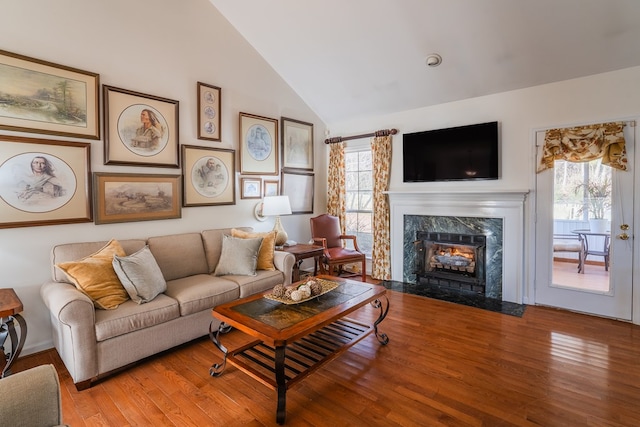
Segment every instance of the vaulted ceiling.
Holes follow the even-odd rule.
[[[366,116],[386,114],[616,70],[640,65],[640,0],[209,0],[262,56],[327,124]],[[444,61],[437,67],[428,67],[424,61],[430,53],[439,53]]]

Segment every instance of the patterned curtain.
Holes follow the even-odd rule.
[[[346,215],[346,202],[345,165],[344,142],[330,144],[330,149],[328,171],[327,214],[339,217],[342,235],[345,233]]]
[[[546,130],[543,152],[537,169],[538,173],[554,167],[554,160],[564,160],[572,162],[585,162],[601,158],[601,163],[620,170],[627,170],[627,157],[623,132],[624,122],[613,122],[609,123],[558,129]]]
[[[376,279],[383,280],[391,280],[390,246],[390,211],[388,199],[388,195],[383,192],[388,190],[390,175],[391,154],[392,152],[391,148],[392,136],[378,136],[373,138],[371,144],[373,169],[373,236],[372,259],[372,271],[371,276]]]

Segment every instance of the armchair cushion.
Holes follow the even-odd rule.
[[[0,424],[4,426],[38,426],[49,427],[62,425],[62,414],[60,385],[57,373],[52,364],[36,367],[16,373],[0,380]]]
[[[129,296],[119,279],[112,265],[114,255],[125,257],[125,252],[117,240],[111,240],[105,246],[95,253],[88,256],[77,261],[67,262],[56,264],[56,266],[65,272],[78,289],[87,295],[94,303],[97,308],[106,309],[115,309],[121,304],[129,299]]]

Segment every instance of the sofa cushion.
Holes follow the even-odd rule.
[[[130,300],[120,305],[116,310],[102,311],[96,311],[95,320],[96,337],[98,342],[163,323],[179,317],[179,307],[177,301],[165,295],[161,294],[146,304],[139,305]]]
[[[131,255],[123,257],[115,255],[113,261],[113,266],[116,273],[122,284],[133,301],[139,304],[145,303],[152,300],[159,294],[166,290],[166,282],[159,267],[148,246]]]
[[[230,236],[223,236],[222,252],[214,273],[216,276],[229,275],[227,274],[256,276],[256,268],[259,250],[263,240],[262,238],[248,239],[235,238]]]
[[[247,239],[250,238],[263,238],[262,244],[259,251],[256,269],[259,270],[275,270],[274,262],[275,240],[278,232],[274,230],[267,232],[248,232],[234,228],[231,231],[231,236],[234,237]]]
[[[102,248],[98,251],[80,260],[61,263],[57,264],[57,267],[64,271],[78,289],[87,295],[94,303],[97,308],[106,309],[114,309],[130,298],[115,272],[112,263],[114,255],[125,256],[124,250],[117,240],[111,240]]]
[[[96,252],[106,245],[109,241],[97,241],[95,242],[85,242],[67,243],[56,245],[52,248],[50,256],[51,260],[52,277],[54,281],[61,282],[74,283],[63,270],[60,269],[55,265],[60,263],[78,260]],[[146,240],[140,239],[119,239],[118,242],[124,250],[126,254],[131,254],[136,252],[146,245]]]
[[[197,274],[205,274],[209,272],[201,235],[200,233],[185,233],[181,234],[169,235],[148,238],[147,243],[162,272],[164,277],[167,281]]]
[[[167,286],[166,295],[178,301],[180,310],[180,315],[185,316],[205,310],[209,310],[220,304],[234,300],[239,297],[239,291],[238,284],[221,277],[215,277],[207,274],[205,275],[198,275],[167,281]]]
[[[231,234],[231,228],[223,228],[221,229],[215,229],[205,230],[201,233],[205,250],[206,257],[209,269],[208,272],[213,273],[219,261],[222,249],[223,236]],[[250,227],[236,227],[236,229],[248,232],[254,230]]]

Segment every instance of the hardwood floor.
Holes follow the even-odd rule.
[[[389,290],[390,312],[379,328],[391,339],[384,347],[371,335],[288,391],[286,425],[301,426],[635,426],[640,425],[640,327],[626,323],[531,305],[520,318]],[[182,347],[151,358],[106,379],[87,390],[78,393],[54,349],[19,359],[13,372],[40,364],[54,363],[61,378],[64,422],[72,426],[275,426],[276,393],[230,365],[220,378],[209,377],[210,364],[221,361],[221,354],[208,339],[200,339]],[[246,336],[235,330],[222,338],[224,344],[232,347],[247,341]],[[370,305],[357,313],[360,319],[373,318],[377,313]]]

